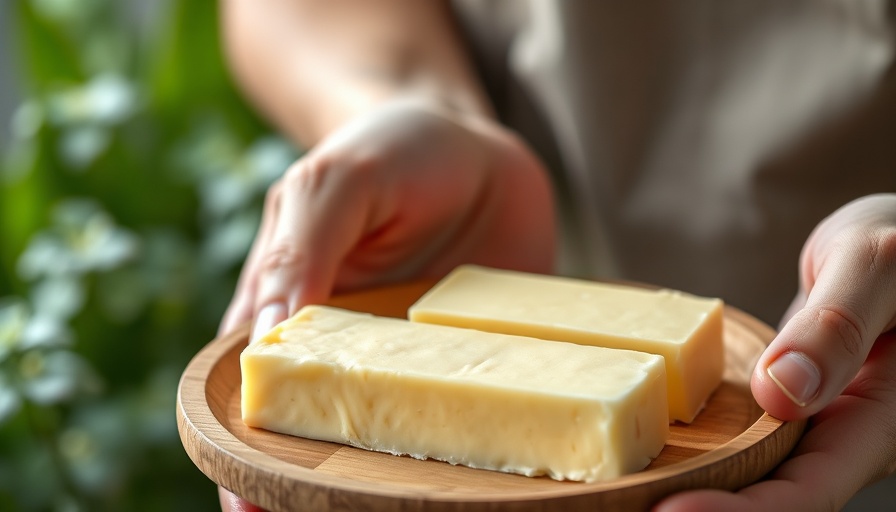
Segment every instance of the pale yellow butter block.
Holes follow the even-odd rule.
[[[432,458],[472,467],[579,481],[606,480],[643,469],[661,451],[668,436],[665,371],[662,358],[650,354],[598,348],[391,319],[320,306],[308,306],[251,345],[241,354],[242,384],[242,418],[247,425],[293,435],[348,444],[367,449],[422,458]]]
[[[670,290],[653,290],[560,277],[515,272],[468,265],[456,268],[408,310],[411,321],[440,324],[582,344],[640,351],[661,355],[665,358],[668,386],[669,419],[691,423],[721,381],[724,366],[723,327],[723,302]]]

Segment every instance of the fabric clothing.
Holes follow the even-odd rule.
[[[695,0],[606,2],[597,0],[454,0],[457,16],[485,85],[503,122],[523,135],[551,169],[563,221],[560,273],[598,278],[625,278],[719,297],[775,326],[797,290],[798,255],[811,230],[826,216],[853,199],[876,192],[896,192],[896,3],[883,0]],[[896,474],[852,499],[845,510],[888,510],[896,496]]]
[[[725,2],[698,0],[605,2],[590,0],[455,0],[457,19],[502,122],[522,133],[551,169],[563,219],[561,273],[581,276],[631,279],[721,298],[775,326],[796,292],[798,255],[813,226],[848,201],[875,192],[896,192],[896,6],[883,0],[729,0]]]

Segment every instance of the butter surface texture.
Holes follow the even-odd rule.
[[[410,308],[408,315],[412,321],[440,324],[582,344],[641,351],[664,356],[668,381],[669,419],[691,423],[721,381],[724,366],[723,327],[723,302],[718,299],[708,299],[670,290],[652,290],[559,277],[492,269],[470,265],[457,268]]]
[[[650,354],[598,348],[391,319],[320,306],[308,306],[245,349],[241,355],[243,420],[247,425],[293,435],[348,444],[367,449],[422,458],[432,458],[473,467],[580,481],[606,480],[642,469],[662,450],[668,436],[665,369],[662,358]]]

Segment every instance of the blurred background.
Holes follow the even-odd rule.
[[[258,120],[234,89],[220,55],[216,2],[209,0],[0,0],[0,511],[216,510],[216,488],[191,464],[178,439],[174,412],[177,381],[190,358],[213,337],[257,225],[263,191],[299,153]]]
[[[198,471],[183,451],[176,429],[174,409],[178,378],[192,356],[212,339],[257,226],[264,190],[300,153],[256,117],[234,88],[220,54],[215,0],[0,0],[0,511],[183,511],[218,510],[215,486]],[[892,479],[868,489],[847,510],[893,510],[888,494]]]

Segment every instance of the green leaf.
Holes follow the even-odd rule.
[[[60,83],[81,81],[85,78],[80,65],[78,49],[64,29],[54,22],[39,14],[34,8],[32,2],[21,1],[16,3],[18,18],[16,26],[20,52],[18,61],[23,63],[31,86],[41,92],[45,92]]]

